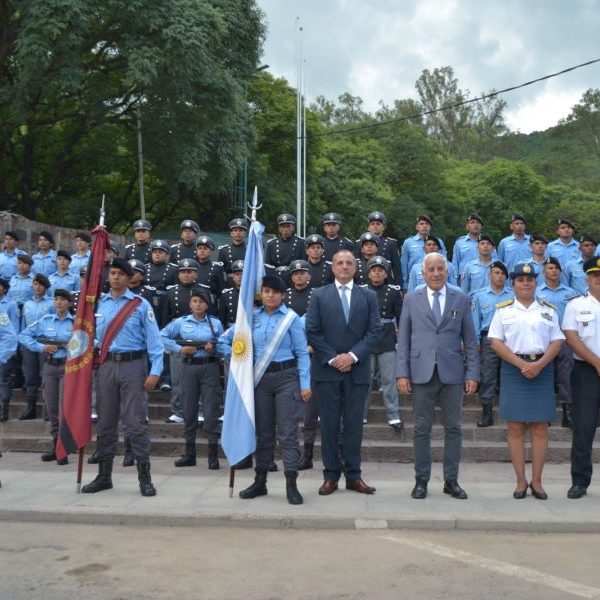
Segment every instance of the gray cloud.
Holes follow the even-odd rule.
[[[300,16],[303,29],[303,55],[305,62],[308,98],[321,94],[333,100],[346,90],[362,97],[368,109],[375,110],[380,99],[389,104],[396,98],[416,98],[414,83],[423,70],[448,65],[453,67],[461,87],[476,95],[491,88],[502,89],[600,56],[600,45],[597,41],[600,28],[600,0],[545,1],[449,0],[257,0],[267,17],[268,31],[263,60],[270,65],[272,74],[283,76],[295,85],[295,17]],[[600,86],[600,63],[506,95],[511,125],[525,130],[552,125],[559,116],[566,116],[570,105],[577,100],[587,88]],[[545,116],[550,122],[543,124]]]

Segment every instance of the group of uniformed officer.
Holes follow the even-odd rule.
[[[198,422],[208,421],[204,426],[209,436],[209,468],[218,468],[218,449],[220,397],[217,344],[218,335],[235,322],[246,247],[247,221],[237,217],[228,223],[232,242],[218,248],[217,261],[211,260],[217,249],[211,237],[201,234],[198,223],[188,218],[181,222],[181,241],[171,246],[167,241],[151,238],[152,225],[142,218],[133,224],[135,242],[125,247],[124,258],[116,261],[127,274],[127,290],[147,301],[167,352],[160,388],[171,389],[171,415],[166,422],[186,422],[186,452],[177,466],[195,465],[195,438]],[[433,219],[420,214],[415,221],[416,234],[400,243],[385,234],[387,219],[380,210],[368,214],[366,231],[354,242],[341,234],[342,217],[331,211],[322,216],[323,234],[312,234],[303,239],[295,233],[296,218],[288,213],[277,216],[278,235],[267,241],[265,248],[266,272],[279,275],[289,284],[283,302],[302,317],[307,311],[313,289],[332,282],[331,257],[340,249],[351,250],[357,258],[356,283],[372,289],[377,295],[383,329],[380,348],[372,357],[373,382],[380,386],[389,425],[400,430],[402,424],[394,371],[394,348],[403,295],[422,284],[422,259],[429,251],[447,255],[443,240],[432,234]],[[597,241],[587,234],[575,241],[572,221],[559,219],[556,240],[550,242],[539,233],[526,234],[527,221],[522,214],[513,214],[509,225],[513,233],[496,244],[483,230],[483,218],[472,212],[466,219],[466,234],[456,240],[447,283],[457,285],[470,297],[475,328],[480,341],[482,371],[480,393],[483,411],[478,427],[493,425],[492,407],[498,380],[498,359],[486,337],[496,308],[512,301],[514,294],[507,284],[508,275],[518,263],[529,263],[537,276],[537,297],[558,312],[560,321],[570,300],[587,293],[586,265],[596,259]],[[72,304],[70,293],[79,291],[79,276],[89,261],[91,238],[87,232],[78,233],[75,254],[54,250],[52,234],[40,232],[38,252],[31,257],[19,250],[17,233],[5,232],[5,247],[0,257],[0,326],[8,320],[17,331],[23,331],[21,339],[28,407],[21,419],[34,418],[40,366],[44,365],[44,395],[54,445],[41,459],[54,461],[57,426],[59,372],[64,365],[69,319],[64,313]],[[562,426],[572,427],[570,377],[574,356],[566,344],[556,360],[556,381],[563,412]],[[304,453],[299,469],[311,468],[318,418],[318,404],[314,388],[304,419]],[[2,421],[8,418],[10,358],[2,379]],[[105,257],[107,276],[119,251],[112,245]],[[145,464],[147,451],[138,439],[136,450]],[[112,290],[108,275],[105,291]],[[367,421],[368,403],[363,414]]]

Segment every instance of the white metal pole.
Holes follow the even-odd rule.
[[[302,29],[299,17],[296,18],[297,30],[297,54],[296,58],[297,80],[297,127],[296,132],[297,136],[296,153],[297,166],[296,195],[296,218],[299,225],[302,221],[301,206],[302,184],[302,177],[301,173],[302,169],[302,156],[301,158],[302,144],[301,134],[302,128],[301,95],[301,77],[302,43]]]
[[[306,120],[306,83],[305,62],[304,60],[302,67],[302,80],[303,85],[302,90],[302,101],[303,109],[302,113],[303,131],[302,141],[303,155],[303,177],[302,194],[303,198],[302,217],[302,237],[306,237],[306,191],[307,171],[306,167],[307,153]]]

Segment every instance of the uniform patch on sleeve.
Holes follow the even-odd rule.
[[[147,312],[147,317],[149,321],[153,321],[155,320],[155,316],[153,311],[154,310],[150,309]]]

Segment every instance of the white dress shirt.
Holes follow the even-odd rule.
[[[447,289],[445,285],[444,287],[439,290],[439,294],[440,312],[442,316],[444,313],[446,299],[446,295]],[[433,311],[434,294],[434,290],[433,290],[427,286],[427,293],[430,307]]]

